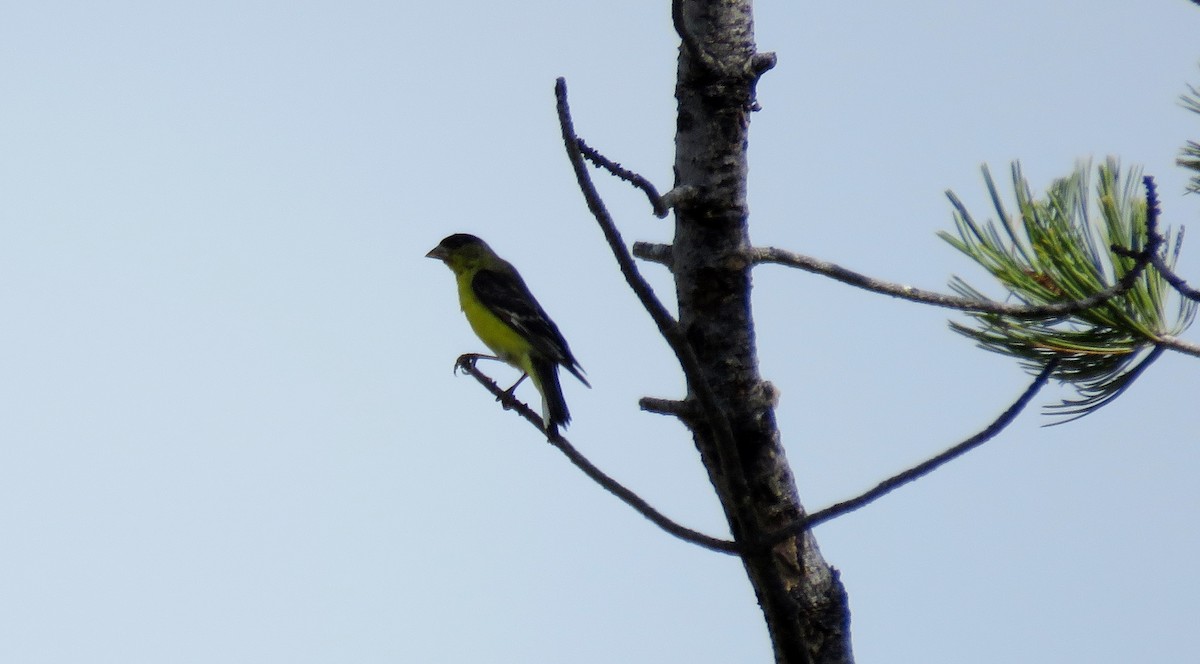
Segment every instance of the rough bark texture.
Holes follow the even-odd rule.
[[[759,376],[751,307],[747,191],[747,133],[757,77],[769,64],[755,53],[751,0],[683,0],[676,8],[676,24],[686,36],[679,57],[677,91],[676,186],[692,190],[676,207],[676,229],[672,256],[681,324],[700,361],[709,384],[732,429],[734,450],[724,449],[721,437],[701,421],[692,426],[695,440],[738,542],[750,543],[804,515],[779,436],[774,415],[775,390]],[[824,561],[811,534],[783,541],[769,552],[744,555],[743,561],[769,628],[778,663],[851,663],[848,604],[837,572]]]

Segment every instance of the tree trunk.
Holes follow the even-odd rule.
[[[676,227],[672,258],[681,324],[702,365],[711,390],[729,422],[735,449],[724,449],[721,436],[702,420],[692,423],[694,438],[736,539],[743,544],[761,540],[766,534],[804,516],[776,425],[774,388],[759,376],[751,306],[747,191],[747,134],[757,77],[774,63],[772,55],[758,56],[754,42],[751,0],[677,0],[676,25],[684,38],[679,57],[676,95],[678,102],[675,173],[677,190]],[[743,554],[743,561],[767,623],[778,663],[852,663],[847,599],[836,570],[824,561],[810,532],[784,541],[767,552]],[[689,389],[689,400],[695,401],[695,389]]]

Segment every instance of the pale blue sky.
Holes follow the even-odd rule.
[[[0,25],[0,661],[25,663],[770,662],[766,631],[739,562],[671,540],[593,484],[451,364],[458,353],[482,349],[457,311],[450,273],[422,255],[451,231],[476,232],[517,265],[571,342],[595,389],[565,381],[575,421],[567,435],[597,463],[683,523],[724,536],[719,509],[682,427],[636,409],[639,395],[678,397],[683,384],[662,341],[625,287],[574,185],[554,120],[553,78],[568,77],[578,131],[610,157],[670,186],[675,45],[667,0],[496,3],[282,2],[8,2]],[[1158,178],[1166,224],[1194,224],[1200,198],[1181,196],[1186,176],[1172,165],[1180,145],[1200,136],[1200,121],[1175,103],[1187,83],[1200,83],[1200,8],[1182,0],[1056,0],[803,3],[758,2],[759,49],[777,51],[780,65],[762,81],[751,133],[753,238],[925,288],[943,288],[950,274],[976,274],[934,234],[953,224],[943,191],[951,187],[981,216],[988,206],[977,168],[986,161],[1002,176],[1017,157],[1036,186],[1069,172],[1077,159],[1115,154]],[[1051,429],[1034,409],[987,447],[866,509],[817,529],[824,555],[844,574],[859,662],[1179,662],[1200,650],[1200,506],[1196,360],[1168,354],[1119,402],[1084,421]],[[783,391],[778,416],[806,506],[819,509],[974,433],[1010,403],[1029,380],[1011,362],[978,350],[946,329],[947,312],[890,300],[779,267],[762,267],[754,281],[762,373]],[[670,223],[651,218],[640,194],[607,180],[601,185],[628,239],[667,240]],[[1200,281],[1194,237],[1180,271]],[[665,296],[672,290],[661,268],[645,267]]]

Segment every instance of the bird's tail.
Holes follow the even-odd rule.
[[[543,399],[543,416],[548,432],[557,430],[557,426],[566,426],[570,420],[570,414],[561,387],[556,363],[548,360],[533,360],[532,365],[532,371],[531,376]]]

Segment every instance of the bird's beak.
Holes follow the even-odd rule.
[[[445,261],[448,255],[444,247],[440,245],[431,250],[426,254],[426,257],[440,260]]]

